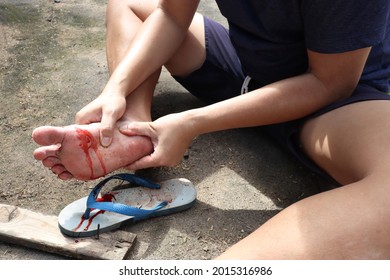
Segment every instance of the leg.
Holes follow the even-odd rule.
[[[142,24],[147,18],[156,8],[158,4],[158,0],[150,0],[146,1],[138,0],[110,0],[107,7],[106,23],[107,29],[107,60],[110,73],[112,73],[125,55],[134,37]],[[187,37],[182,46],[171,60],[166,64],[166,68],[174,75],[184,76],[199,68],[203,63],[206,57],[205,48],[203,17],[198,13],[194,18],[193,22],[190,27]],[[153,94],[160,74],[160,69],[150,77],[133,92],[127,97],[127,109],[121,121],[150,121],[151,117],[150,112]]]
[[[63,128],[43,127],[36,129],[33,133],[33,138],[36,143],[43,146],[34,151],[34,156],[55,173],[61,179],[69,179],[73,178],[85,180],[97,178],[122,167],[126,166],[141,157],[152,152],[153,148],[150,140],[144,137],[128,137],[116,132],[114,142],[108,149],[103,149],[99,146],[94,146],[98,126],[93,125],[69,126]],[[129,0],[110,0],[107,9],[107,57],[110,74],[112,73],[120,62],[130,45],[133,38],[143,22],[157,6],[158,1],[154,0],[145,1]],[[185,75],[195,70],[202,65],[205,58],[205,51],[203,17],[197,13],[190,27],[187,38],[166,67],[176,75]],[[127,110],[120,122],[135,121],[151,121],[150,111],[153,93],[159,76],[159,70],[127,97]],[[76,123],[82,123],[79,113],[76,117]],[[80,129],[84,132],[80,135]]]
[[[109,72],[111,75],[125,55],[133,39],[140,28],[144,20],[157,8],[158,0],[140,1],[127,1],[109,0],[106,12],[106,55]],[[126,113],[123,117],[123,121],[150,121],[151,117],[150,112],[153,94],[159,77],[160,71],[158,71],[150,77],[133,92],[128,96]]]
[[[253,233],[226,252],[219,258],[304,259],[390,259],[390,206],[389,181],[390,156],[388,140],[390,136],[390,102],[377,100],[355,103],[340,108],[307,122],[302,129],[301,140],[304,149],[311,158],[344,186],[336,189],[313,196],[298,202],[282,211]]]

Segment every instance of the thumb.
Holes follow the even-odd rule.
[[[150,122],[133,122],[129,123],[125,123],[119,127],[120,132],[128,136],[136,136],[134,135],[141,136],[146,136],[152,139],[155,138],[155,132],[153,128],[152,127]]]
[[[105,115],[103,115],[101,120],[100,129],[100,141],[102,146],[107,147],[111,144],[114,133],[114,128],[116,123],[116,119],[111,116]]]
[[[111,144],[114,133],[114,129],[117,125],[117,121],[122,117],[125,111],[125,109],[126,103],[120,102],[124,100],[115,100],[116,103],[115,106],[108,104],[102,108],[102,113],[100,133],[101,141],[102,146],[107,147]]]
[[[137,170],[154,167],[157,167],[158,165],[154,160],[153,154],[151,154],[143,157],[127,166],[126,165],[126,169],[133,170]]]
[[[113,132],[112,127],[102,127],[100,133],[100,140],[101,144],[103,147],[107,147],[111,145],[113,136]]]

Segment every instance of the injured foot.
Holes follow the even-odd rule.
[[[65,180],[74,178],[80,180],[89,180],[96,179],[116,170],[126,166],[153,151],[153,147],[151,142],[148,138],[140,136],[134,136],[130,137],[122,134],[116,129],[112,143],[107,149],[100,145],[99,138],[99,124],[91,124],[89,125],[73,125],[64,127],[44,126],[35,129],[32,135],[34,141],[41,146],[34,151],[34,155],[35,159],[40,161],[61,179]]]

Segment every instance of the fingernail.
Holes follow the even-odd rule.
[[[107,147],[111,144],[111,140],[113,140],[109,137],[103,137],[101,141],[101,145],[105,147]]]

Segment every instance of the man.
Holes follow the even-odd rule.
[[[178,163],[193,138],[202,134],[220,130],[254,126],[266,126],[273,136],[313,170],[338,182],[341,187],[302,200],[285,209],[218,258],[271,259],[317,259],[362,258],[367,259],[390,258],[390,203],[389,182],[390,154],[389,150],[390,128],[389,76],[390,70],[390,4],[387,0],[365,1],[320,0],[306,1],[217,1],[221,11],[228,19],[230,32],[211,20],[195,13],[199,1],[166,0],[162,1],[110,0],[107,11],[107,56],[110,73],[110,79],[100,96],[81,110],[76,117],[76,122],[88,130],[91,123],[100,123],[99,129],[91,128],[106,149],[99,148],[106,160],[110,161],[110,154],[121,149],[126,152],[116,141],[123,143],[135,136],[140,137],[137,145],[145,147],[144,154],[130,155],[117,166],[113,162],[103,174],[125,165],[134,170],[157,166],[172,166]],[[153,93],[163,64],[176,79],[192,93],[211,105],[166,116],[152,122],[150,112]],[[36,157],[63,179],[74,177],[74,161],[57,156],[52,144],[70,142],[62,146],[64,155],[72,143],[66,139],[75,132],[72,127],[58,128],[43,127],[34,132],[34,139],[43,146],[36,151]]]

